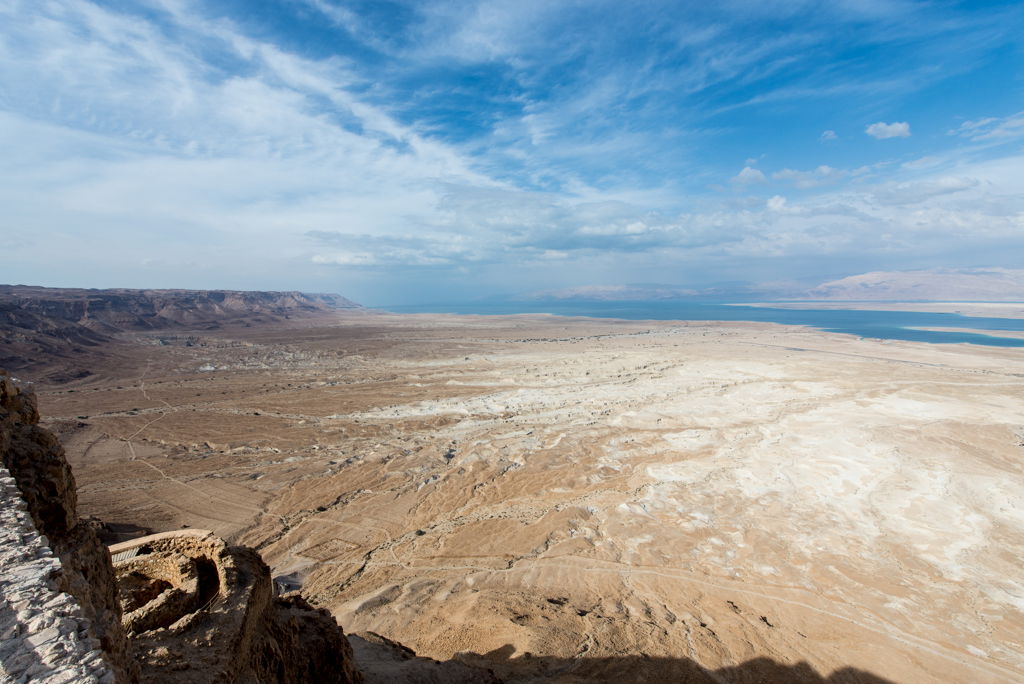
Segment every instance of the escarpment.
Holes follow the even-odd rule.
[[[91,526],[78,518],[75,480],[57,437],[37,425],[39,418],[35,397],[0,369],[0,451],[4,466],[12,475],[38,532],[43,535],[60,563],[56,588],[71,595],[81,608],[80,628],[98,641],[116,682],[180,682],[189,684],[258,682],[351,684],[361,682],[347,638],[328,612],[310,607],[299,595],[276,596],[268,567],[252,548],[231,546],[213,535],[155,535],[118,554],[117,566]],[[11,628],[32,642],[41,640],[31,633],[38,621],[25,619]]]
[[[124,337],[155,331],[188,330],[217,330],[229,325],[247,327],[258,323],[310,321],[344,312],[361,312],[361,306],[339,295],[283,292],[160,290],[50,288],[0,284],[0,365],[12,372],[29,373],[35,378],[64,383],[92,375],[96,368],[125,352]]]

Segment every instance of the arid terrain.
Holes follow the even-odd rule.
[[[256,325],[117,333],[112,353],[82,352],[89,375],[66,372],[37,385],[41,412],[65,445],[78,482],[80,513],[98,517],[116,532],[201,528],[258,549],[282,584],[297,585],[312,603],[330,609],[348,633],[372,631],[437,659],[484,665],[508,681],[672,681],[699,670],[711,681],[822,681],[909,682],[1014,682],[1024,678],[1024,356],[1012,349],[885,342],[766,324],[589,320],[536,316],[494,317],[416,316],[344,311]],[[770,669],[807,663],[771,679]]]

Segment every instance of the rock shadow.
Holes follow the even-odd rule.
[[[501,680],[509,683],[520,682],[545,681],[572,684],[588,682],[644,683],[729,684],[896,684],[870,672],[851,667],[842,667],[824,676],[806,662],[789,665],[765,657],[752,659],[738,665],[712,669],[706,668],[689,658],[675,658],[636,656],[564,658],[523,653],[514,658],[516,648],[510,644],[484,654],[462,653],[455,657],[459,662],[493,671]]]

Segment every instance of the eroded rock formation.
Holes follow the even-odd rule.
[[[215,536],[164,537],[137,548],[141,553],[118,564],[117,578],[108,548],[100,542],[91,524],[78,518],[75,480],[57,437],[37,425],[39,418],[34,394],[21,388],[5,371],[0,370],[0,456],[17,484],[33,522],[60,561],[56,588],[72,595],[80,604],[90,637],[98,640],[117,682],[235,682],[328,683],[347,684],[363,681],[355,668],[351,646],[328,612],[313,608],[298,595],[275,596],[268,567],[251,548],[230,546]]]
[[[91,375],[96,365],[125,351],[121,338],[122,334],[159,330],[210,330],[232,325],[241,326],[293,319],[310,319],[335,314],[340,311],[359,311],[363,307],[338,295],[279,292],[46,288],[16,285],[0,285],[0,365],[12,372],[28,372],[35,378],[61,383]]]
[[[355,669],[351,647],[330,613],[312,608],[298,595],[275,596],[269,570],[256,552],[247,547],[230,546],[212,534],[157,535],[132,542],[132,551],[138,554],[115,564],[126,628],[139,655],[144,682],[178,682],[194,684],[209,682],[336,682],[340,684],[363,681]]]
[[[98,639],[118,682],[137,682],[137,668],[131,656],[121,623],[121,611],[117,598],[112,565],[106,548],[88,525],[80,524],[76,511],[77,497],[74,478],[59,441],[53,434],[37,425],[39,417],[34,395],[21,389],[9,375],[0,369],[0,452],[4,465],[15,479],[38,531],[48,539],[50,548],[59,559],[62,569],[58,581],[59,589],[74,596],[89,622],[92,636]]]

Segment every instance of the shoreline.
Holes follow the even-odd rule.
[[[760,320],[753,318],[716,318],[713,310],[707,311],[708,317],[671,317],[673,310],[653,311],[644,309],[641,301],[635,317],[624,317],[624,307],[617,306],[603,315],[599,308],[584,309],[578,312],[482,311],[393,311],[373,309],[379,315],[407,317],[436,316],[450,316],[462,318],[515,318],[549,320],[636,323],[658,323],[704,325],[720,325],[744,323],[799,327],[820,332],[890,342],[905,342],[947,345],[968,344],[985,347],[1024,347],[1024,326],[1019,330],[1004,330],[982,324],[969,326],[941,325],[949,321],[912,321],[900,322],[878,321],[858,321]],[[878,311],[884,313],[942,314],[983,317],[983,312],[944,311],[937,308],[963,305],[956,303],[926,303],[937,310],[928,311],[911,308],[919,305],[912,303],[888,303],[889,309],[872,309],[869,303],[843,303],[829,302],[830,306],[819,308],[815,302],[763,302],[759,303],[720,303],[707,305],[711,307],[741,307],[801,311]],[[1006,321],[1024,320],[1024,304],[1006,303],[1010,307],[1021,306],[1019,312],[1012,308],[1007,316],[985,316]],[[681,305],[692,307],[704,305],[686,302]],[[439,305],[438,309],[460,307]],[[861,305],[852,308],[838,305]],[[1005,303],[988,303],[999,307]],[[645,304],[664,304],[659,301]]]

